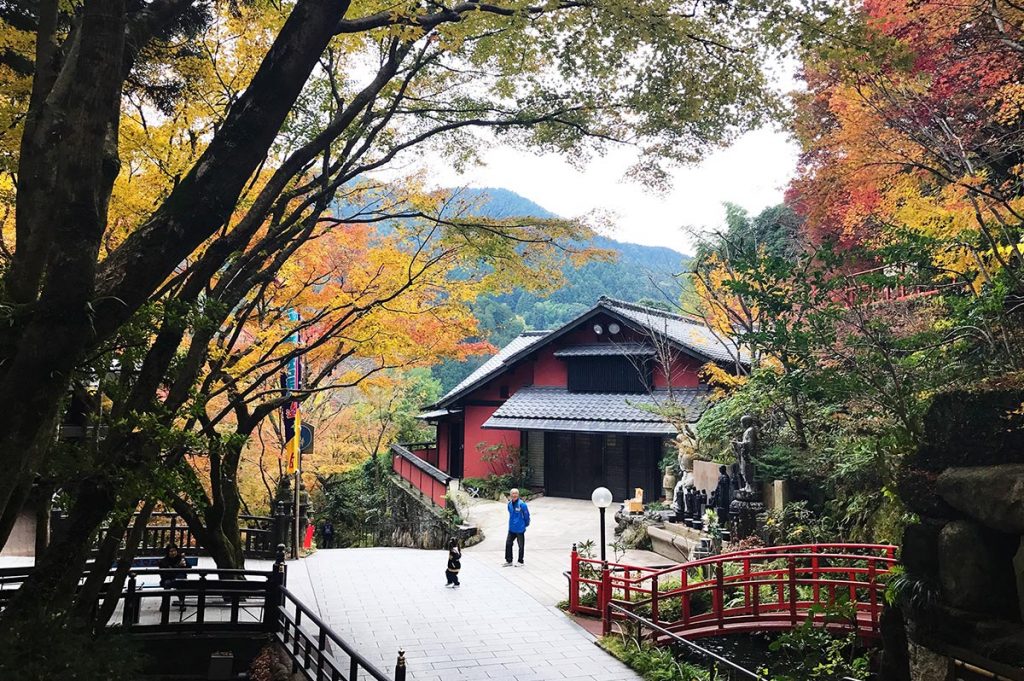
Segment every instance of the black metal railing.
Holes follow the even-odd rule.
[[[132,636],[215,634],[219,633],[273,635],[291,658],[294,672],[300,672],[310,681],[356,681],[362,677],[382,681],[406,681],[406,662],[403,651],[399,649],[393,676],[388,676],[327,626],[320,618],[285,587],[287,575],[283,544],[276,547],[276,560],[271,570],[229,570],[213,568],[179,569],[131,569],[125,587],[116,594],[117,602],[107,626],[118,626]],[[32,572],[32,567],[0,568],[0,611]],[[92,565],[80,578],[81,585],[96,566]],[[106,571],[108,586],[116,571]]]
[[[635,629],[636,640],[640,644],[645,629],[649,630],[656,636],[664,637],[672,642],[685,649],[688,655],[694,655],[705,663],[709,672],[709,681],[714,681],[718,679],[732,681],[739,679],[757,681],[768,681],[765,678],[691,641],[665,629],[652,621],[636,614],[614,603],[609,603],[607,607],[622,616],[626,622],[631,622]]]
[[[279,625],[276,629],[275,638],[288,652],[293,661],[293,672],[301,672],[308,681],[353,681],[363,677],[360,672],[377,681],[406,681],[406,663],[403,650],[399,650],[393,677],[389,676],[370,662],[330,629],[321,619],[286,589],[281,587],[282,601],[278,611]]]
[[[171,543],[196,554],[205,555],[206,551],[183,518],[172,512],[158,512],[152,513],[137,547],[137,555],[149,555],[162,552],[163,548]],[[267,516],[239,515],[240,535],[244,556],[248,558],[275,559],[275,547],[287,539],[291,516]],[[92,546],[94,553],[106,538],[109,527],[103,526],[97,533]],[[55,531],[60,531],[61,516],[56,516],[54,520]],[[133,516],[133,524],[139,516],[136,512]],[[122,549],[126,540],[122,539]]]

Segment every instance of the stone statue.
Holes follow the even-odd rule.
[[[693,472],[693,455],[680,453],[679,460],[679,465],[681,472],[673,492],[673,509],[676,513],[678,517],[683,517],[693,512],[690,501],[690,491],[694,489],[695,485],[695,480]]]
[[[690,427],[684,424],[682,429],[675,438],[677,451],[678,469],[684,472],[688,470],[692,472],[693,466],[693,460],[697,447],[697,439]]]
[[[740,489],[740,495],[751,496],[755,494],[754,484],[755,480],[753,460],[757,453],[757,441],[758,437],[753,416],[748,414],[741,417],[741,425],[744,429],[742,439],[732,441],[733,450],[739,464],[743,485]]]

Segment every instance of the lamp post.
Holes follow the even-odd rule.
[[[601,557],[602,563],[606,563],[605,515],[605,511],[611,504],[613,499],[611,491],[604,487],[599,487],[593,491],[591,499],[594,505],[599,509],[600,517],[600,539]]]

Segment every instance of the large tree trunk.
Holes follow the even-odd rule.
[[[19,193],[16,240],[41,244],[40,249],[19,248],[6,283],[8,290],[40,292],[37,300],[19,309],[16,323],[0,336],[0,440],[0,514],[5,513],[15,489],[36,471],[58,416],[57,409],[72,372],[83,352],[111,335],[138,310],[179,263],[228,219],[245,184],[261,162],[348,6],[345,0],[299,0],[250,84],[234,106],[201,158],[151,218],[96,268],[97,252],[106,224],[110,189],[117,172],[117,128],[125,55],[126,14],[124,0],[92,0],[84,5],[83,17],[65,63],[45,101],[54,111],[42,111],[33,131],[47,150],[60,147],[56,165],[29,154],[21,158],[20,179],[39,188],[24,190],[47,198],[45,210]],[[39,250],[46,250],[45,264],[18,262],[19,258],[40,258]]]
[[[102,482],[88,479],[81,483],[80,490],[68,521],[68,527],[51,545],[49,549],[0,615],[0,627],[15,626],[17,621],[28,619],[41,621],[67,611],[75,596],[75,591],[90,553],[89,546],[92,535],[114,507],[117,499]]]
[[[94,621],[94,626],[98,629],[104,627],[112,615],[119,601],[123,586],[146,530],[150,518],[155,506],[155,502],[149,499],[144,505],[137,516],[126,541],[126,546],[119,558],[116,571],[106,590],[106,595]]]
[[[19,192],[16,215],[17,250],[5,284],[18,294],[15,321],[0,338],[0,405],[0,470],[0,509],[5,511],[16,489],[34,474],[52,434],[61,398],[84,348],[94,337],[92,307],[98,249],[106,227],[109,196],[118,171],[117,140],[124,55],[126,13],[125,0],[92,0],[85,4],[64,65],[45,98],[45,107],[27,132],[37,137],[29,145],[50,150],[50,154],[28,154],[19,158]]]

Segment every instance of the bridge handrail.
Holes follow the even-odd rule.
[[[616,572],[639,573],[637,577],[630,578],[631,582],[636,583],[659,576],[677,572],[685,566],[688,569],[728,562],[741,561],[745,559],[762,561],[793,558],[798,559],[816,558],[821,559],[863,561],[871,560],[894,566],[898,561],[894,558],[896,547],[891,545],[836,543],[834,544],[802,545],[791,545],[772,547],[762,547],[719,554],[696,560],[669,566],[650,567],[608,562],[608,566]],[[824,549],[836,549],[871,550],[885,551],[887,555],[872,555],[848,553],[827,553]],[[603,565],[601,560],[590,558],[578,558],[579,562],[590,564],[599,568]],[[813,552],[804,552],[809,549],[817,549]],[[834,566],[823,566],[822,570]],[[614,579],[625,579],[620,576]]]
[[[614,603],[609,603],[609,609],[617,610],[626,618],[636,621],[638,625],[638,633],[641,627],[646,627],[661,634],[669,637],[693,651],[705,657],[725,665],[749,679],[757,681],[768,681],[755,673],[689,640],[663,628],[650,620],[629,611]]]
[[[280,643],[287,649],[291,648],[292,656],[301,672],[309,679],[334,678],[356,679],[360,669],[377,681],[392,681],[392,677],[388,676],[355,650],[283,585],[280,589],[282,601],[279,611],[280,625],[277,629],[276,636]],[[337,666],[337,662],[327,650],[328,639],[350,658],[347,677],[342,676],[345,670]],[[395,671],[394,681],[405,681],[406,675],[404,652],[400,650]],[[308,619],[316,627],[315,642],[301,626],[303,618]],[[294,618],[288,610],[287,603],[295,607]]]
[[[848,598],[859,618],[849,625],[869,637],[877,636],[885,577],[896,562],[894,545],[850,543],[831,543],[778,546],[729,552],[667,567],[655,568],[603,562],[572,554],[570,577],[570,611],[580,614],[592,613],[602,616],[604,632],[611,631],[609,603],[628,611],[650,606],[652,623],[672,627],[681,624],[698,635],[709,635],[695,630],[699,625],[742,626],[754,631],[757,618],[777,620],[780,612],[788,613],[786,619],[795,627],[813,606],[832,603]],[[675,608],[672,598],[678,600],[679,619],[660,620],[659,606]],[[596,593],[597,607],[585,603],[579,593],[582,586],[591,599]],[[710,603],[692,600],[697,594],[710,593]],[[738,596],[742,599],[740,605],[726,606]],[[701,604],[701,612],[690,612],[697,602]],[[725,575],[727,566],[742,569]],[[658,588],[663,579],[669,588],[663,591]],[[827,622],[831,627],[840,623]]]
[[[395,443],[390,446],[394,454],[406,460],[435,480],[447,486],[451,480],[451,476],[422,459],[417,456],[404,445]]]

